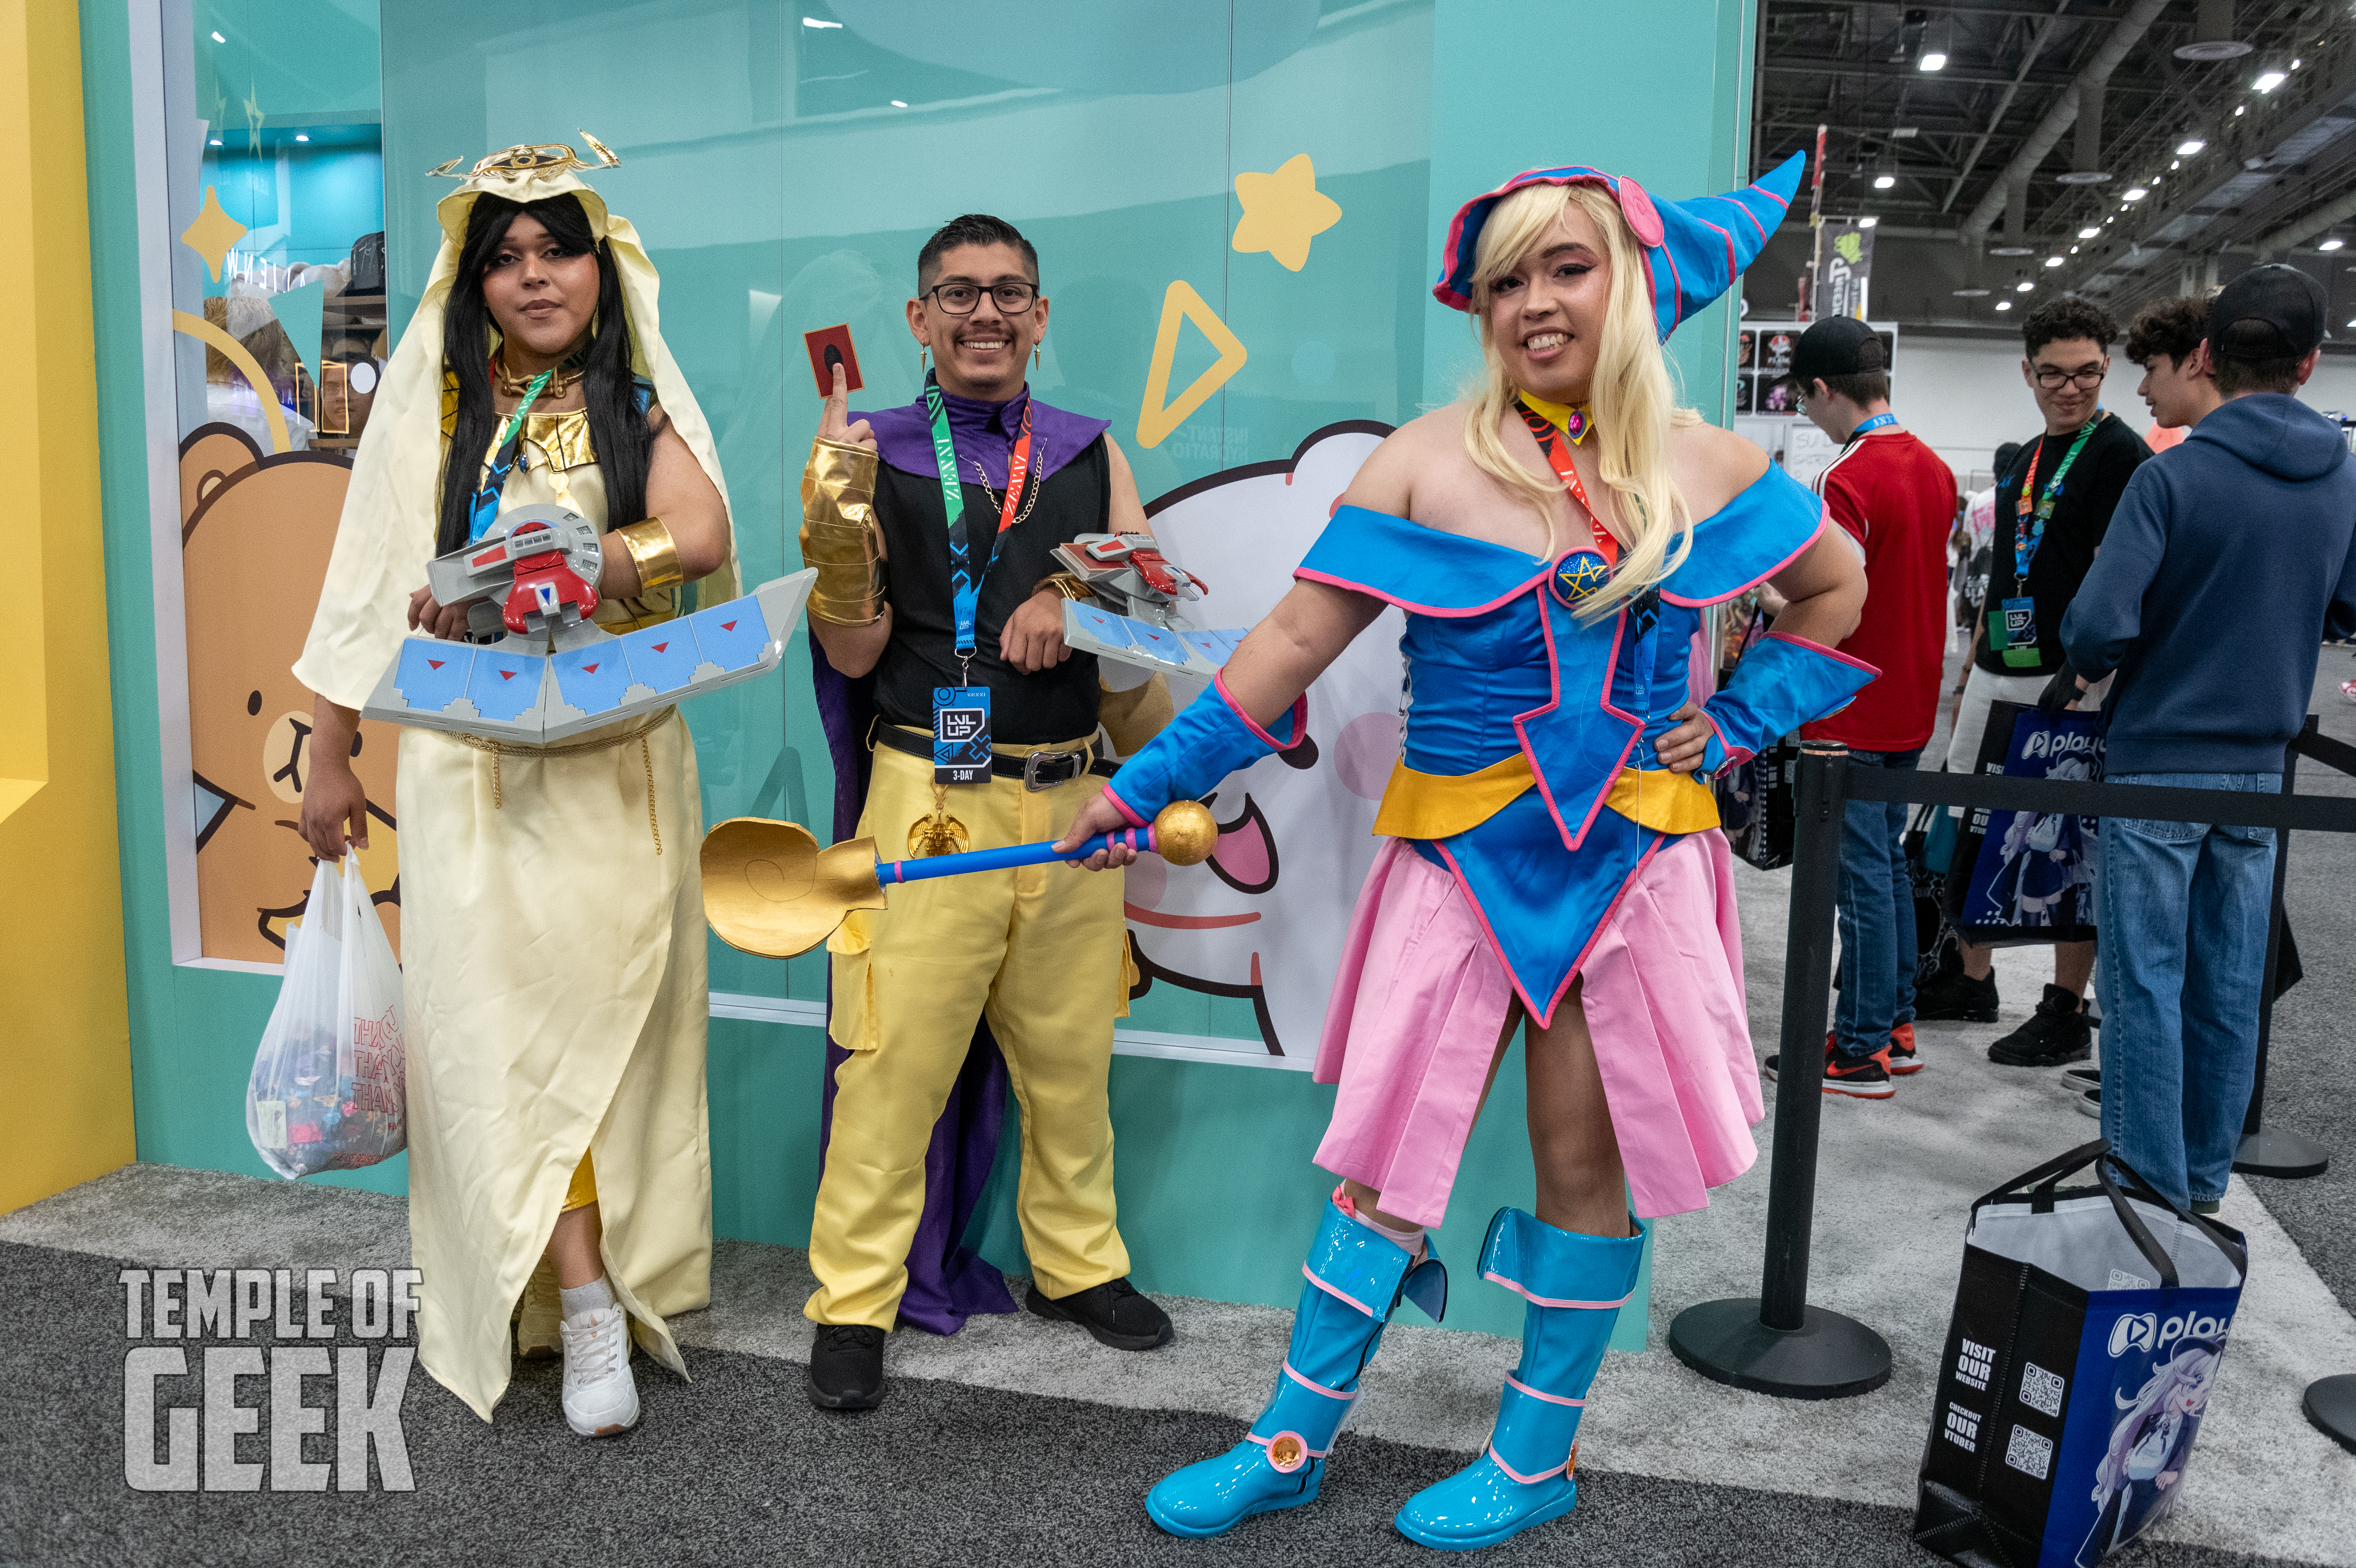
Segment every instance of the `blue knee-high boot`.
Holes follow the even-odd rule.
[[[1163,1478],[1148,1493],[1147,1512],[1157,1525],[1174,1535],[1200,1537],[1222,1534],[1253,1514],[1301,1506],[1315,1499],[1333,1440],[1355,1400],[1359,1377],[1376,1352],[1384,1327],[1403,1295],[1437,1320],[1445,1309],[1446,1275],[1433,1252],[1418,1264],[1406,1251],[1329,1201],[1303,1270],[1305,1276],[1287,1356],[1271,1399],[1243,1441],[1220,1456],[1194,1464]]]
[[[1521,1363],[1506,1380],[1490,1444],[1472,1466],[1414,1496],[1396,1515],[1396,1528],[1419,1543],[1451,1551],[1488,1546],[1570,1510],[1578,1498],[1571,1472],[1582,1406],[1616,1322],[1617,1308],[1633,1295],[1644,1237],[1601,1238],[1562,1231],[1511,1208],[1501,1210],[1492,1221],[1481,1258],[1481,1275],[1526,1297]]]

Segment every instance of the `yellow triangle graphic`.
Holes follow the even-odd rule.
[[[1156,447],[1245,365],[1248,356],[1245,346],[1188,283],[1180,279],[1168,285],[1136,431],[1141,447]],[[1174,402],[1165,402],[1183,320],[1191,320],[1219,352],[1219,358],[1190,385]]]

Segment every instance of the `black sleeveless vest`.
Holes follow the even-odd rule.
[[[1051,556],[1054,547],[1082,534],[1108,532],[1109,461],[1102,435],[1045,480],[1027,517],[998,539],[995,557],[981,576],[970,680],[991,689],[993,741],[1005,744],[1040,744],[1084,740],[1097,729],[1099,690],[1096,658],[1076,652],[1060,664],[1033,674],[1021,673],[1000,657],[1004,623],[1045,578],[1062,569]],[[910,474],[879,462],[873,506],[890,554],[888,596],[894,611],[893,635],[875,668],[874,703],[884,721],[930,731],[934,688],[958,684],[947,520],[938,475]],[[999,506],[987,487],[969,481],[962,487],[971,555],[984,560],[999,521]]]

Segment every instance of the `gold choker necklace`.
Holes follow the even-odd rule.
[[[582,363],[569,360],[552,370],[541,396],[550,400],[562,399],[582,377]],[[502,355],[492,359],[493,377],[498,393],[503,397],[521,398],[535,376],[519,376],[509,371]]]

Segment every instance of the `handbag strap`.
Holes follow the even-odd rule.
[[[2159,1273],[2165,1288],[2178,1287],[2178,1268],[2126,1199],[2131,1194],[2161,1208],[2199,1231],[2223,1253],[2245,1279],[2247,1271],[2246,1246],[2221,1226],[2176,1205],[2113,1149],[2106,1139],[2098,1138],[2054,1157],[1974,1200],[1972,1211],[2029,1188],[2037,1195],[2050,1196],[2062,1179],[2093,1164],[2100,1186],[2141,1253]],[[2127,1176],[2130,1186],[2124,1189],[2111,1173],[2113,1167]]]

